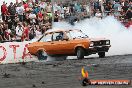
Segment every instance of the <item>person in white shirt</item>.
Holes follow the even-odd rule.
[[[29,15],[30,23],[32,24],[36,23],[36,19],[35,21],[36,17],[36,13],[35,15],[32,11]]]
[[[48,13],[51,13],[52,11],[51,12],[52,8],[52,7],[50,3],[48,3],[46,9]]]
[[[40,38],[42,35],[41,28],[40,30],[39,26],[37,26],[37,30],[36,31],[35,30],[36,38]]]
[[[12,33],[10,29],[6,29],[8,30],[5,30],[6,35],[6,39],[9,40],[11,40],[11,35]]]
[[[41,9],[42,8],[45,9],[47,5],[45,2],[41,2],[39,5]]]
[[[102,14],[99,10],[99,8],[95,14],[95,17],[99,19],[103,18],[102,17]]]
[[[17,39],[21,39],[23,32],[23,28],[21,24],[19,22],[16,28],[16,37]]]
[[[21,22],[23,21],[24,9],[24,8],[21,4],[21,6],[16,8],[16,11],[18,15],[20,23]]]

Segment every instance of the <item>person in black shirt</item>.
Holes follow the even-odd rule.
[[[4,35],[2,27],[2,25],[0,25],[0,42],[4,41],[3,40]]]
[[[16,11],[15,6],[16,5],[11,2],[9,6],[8,5],[8,10],[10,17],[11,21],[14,22]]]
[[[54,20],[54,22],[58,22],[59,17],[57,13],[57,11],[55,11]]]
[[[131,19],[132,17],[132,13],[131,9],[128,9],[126,13],[126,19]]]

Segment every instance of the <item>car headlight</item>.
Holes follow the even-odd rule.
[[[91,41],[90,46],[93,46],[94,44],[94,42],[92,42]]]
[[[106,45],[110,44],[110,41],[108,39],[106,42]]]

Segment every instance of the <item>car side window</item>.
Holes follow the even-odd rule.
[[[53,35],[53,41],[56,41],[63,40],[63,32],[55,32]]]
[[[48,34],[44,36],[40,41],[44,42],[48,42],[52,41],[52,34]]]

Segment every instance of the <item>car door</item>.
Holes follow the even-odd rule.
[[[56,32],[54,33],[52,39],[53,37],[52,45],[53,49],[52,49],[55,55],[56,54],[72,54],[74,50],[72,44],[71,45],[71,40],[69,39],[67,40],[63,39],[63,38],[65,34],[64,32]],[[68,36],[67,35],[67,37],[68,37]]]
[[[54,32],[52,36],[52,41],[50,42],[51,46],[49,47],[52,47],[52,52],[53,56],[55,54],[60,54],[61,52],[61,45],[60,47],[61,42],[61,38],[59,37],[63,37],[61,35],[62,32]]]
[[[50,34],[46,34],[39,42],[41,43],[41,47],[39,47],[45,50],[47,54],[52,54],[52,47],[53,49],[52,44],[52,33],[48,33]]]
[[[72,37],[70,32],[69,31],[65,31],[67,32],[64,32],[63,39],[59,42],[58,43],[59,46],[61,50],[60,49],[61,52],[59,53],[64,54],[71,55],[75,54],[75,48],[78,46],[83,46],[83,44],[87,46],[88,45],[86,39],[73,39],[73,37]],[[68,37],[68,39],[66,38],[64,37]]]

